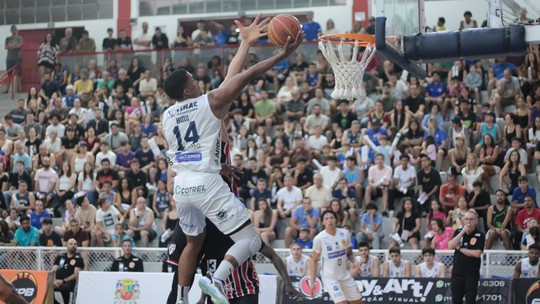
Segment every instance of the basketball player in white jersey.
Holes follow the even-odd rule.
[[[325,230],[321,231],[314,239],[313,244],[313,251],[311,275],[312,289],[312,295],[314,295],[316,276],[319,259],[321,259],[321,269],[320,274],[324,289],[330,296],[334,303],[343,304],[349,303],[354,304],[362,304],[361,294],[357,284],[348,270],[348,262],[355,272],[356,265],[350,241],[351,238],[349,233],[346,229],[336,228],[336,223],[337,215],[331,210],[327,210],[322,213],[322,220]]]
[[[435,249],[431,248],[423,248],[422,251],[423,262],[416,266],[416,278],[446,278],[446,266],[440,262],[434,261],[435,255]]]
[[[390,260],[385,262],[383,272],[383,277],[396,278],[407,277],[411,277],[411,262],[401,259],[401,252],[399,247],[391,247],[389,250]]]
[[[380,273],[380,261],[378,257],[374,255],[370,255],[369,243],[365,242],[360,242],[359,247],[358,254],[355,258],[355,264],[357,264],[356,270],[354,273],[352,267],[350,271],[353,277],[379,277]]]
[[[539,271],[540,243],[536,243],[529,246],[528,251],[528,257],[521,260],[515,265],[514,278],[535,278],[539,277],[540,272]]]
[[[297,243],[293,243],[290,247],[290,255],[283,260],[286,266],[288,275],[291,276],[297,276],[302,277],[310,273],[307,268],[311,268],[311,258],[303,254],[302,247]]]
[[[174,71],[165,81],[164,86],[165,94],[177,102],[163,113],[163,132],[169,147],[167,153],[170,174],[177,173],[174,180],[174,193],[180,225],[187,237],[187,244],[180,258],[179,267],[184,273],[179,280],[179,286],[189,286],[189,280],[195,268],[197,260],[205,235],[205,216],[209,219],[225,234],[231,237],[235,243],[229,250],[214,274],[212,282],[204,276],[199,282],[201,289],[212,298],[215,304],[228,303],[227,298],[224,294],[223,283],[231,271],[261,249],[262,242],[249,218],[248,212],[243,205],[230,190],[219,174],[221,167],[221,130],[222,120],[228,113],[229,107],[251,80],[270,69],[275,65],[289,56],[302,42],[304,34],[300,31],[296,37],[291,37],[279,53],[268,59],[260,62],[243,72],[238,73],[230,78],[228,73],[223,85],[207,94],[201,95],[200,88],[190,73],[182,69]],[[240,59],[239,72],[249,48],[261,35],[261,31],[269,19],[259,23],[259,15],[250,27],[244,27],[236,20],[237,26],[248,36],[242,42],[237,55]]]

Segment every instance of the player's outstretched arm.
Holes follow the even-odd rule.
[[[293,42],[290,37],[282,50],[282,51],[270,58],[260,62],[251,67],[251,68],[236,75],[230,80],[228,84],[208,93],[208,98],[212,111],[217,118],[222,118],[229,113],[225,110],[240,94],[244,88],[252,79],[269,70],[275,65],[290,55],[303,42],[304,34],[301,30]]]
[[[273,248],[264,243],[260,251],[265,257],[269,258],[283,280],[285,285],[286,293],[290,298],[300,300],[304,300],[303,296],[300,292],[295,289],[288,275],[286,267],[283,261],[277,254]]]
[[[228,68],[226,76],[220,87],[229,82],[230,79],[242,71],[244,64],[246,58],[250,47],[260,38],[266,35],[265,31],[270,20],[270,18],[266,18],[266,19],[259,23],[261,15],[260,13],[249,26],[244,26],[240,21],[236,20],[234,21],[238,27],[240,31],[240,35],[242,39],[238,50],[236,54],[233,58]]]

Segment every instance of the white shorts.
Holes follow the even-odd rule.
[[[191,236],[195,236],[201,234],[205,227],[205,217],[212,221],[225,235],[229,234],[233,232],[250,219],[249,215],[245,207],[231,191],[220,175],[211,173],[195,172],[187,172],[176,175],[174,179],[174,192],[173,197],[176,203],[177,210],[178,214],[179,224],[185,234]]]
[[[352,276],[347,279],[343,280],[336,280],[322,279],[324,289],[330,296],[334,303],[337,303],[347,301],[353,301],[361,299],[362,296],[360,292],[357,283]]]

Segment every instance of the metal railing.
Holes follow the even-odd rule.
[[[0,252],[0,268],[42,270],[50,270],[57,255],[65,252],[66,248],[58,247],[1,247]],[[485,278],[509,278],[513,275],[514,267],[520,259],[526,257],[526,251],[487,250],[483,254],[482,259],[481,276]],[[120,248],[107,248],[82,248],[78,249],[86,263],[85,270],[94,271],[109,271],[113,260],[122,254]],[[166,248],[133,248],[133,254],[143,259],[145,272],[161,272],[166,255]],[[437,260],[441,262],[447,266],[449,275],[453,264],[454,250],[442,250],[437,252]],[[401,250],[402,260],[410,260],[413,266],[422,263],[421,250]],[[272,272],[271,261],[259,253],[255,258],[256,266],[263,266],[266,271]],[[372,250],[371,254],[378,256],[381,261],[389,260],[388,250]],[[291,252],[287,249],[276,249],[277,254],[284,259]],[[306,254],[310,254],[310,250],[305,250]]]

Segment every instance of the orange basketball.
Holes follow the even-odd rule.
[[[287,37],[291,36],[291,41],[295,41],[294,40],[301,29],[301,25],[297,18],[291,15],[287,14],[280,14],[274,17],[273,17],[268,26],[267,33],[268,31],[268,36],[271,42],[278,47],[283,47],[287,41]]]

